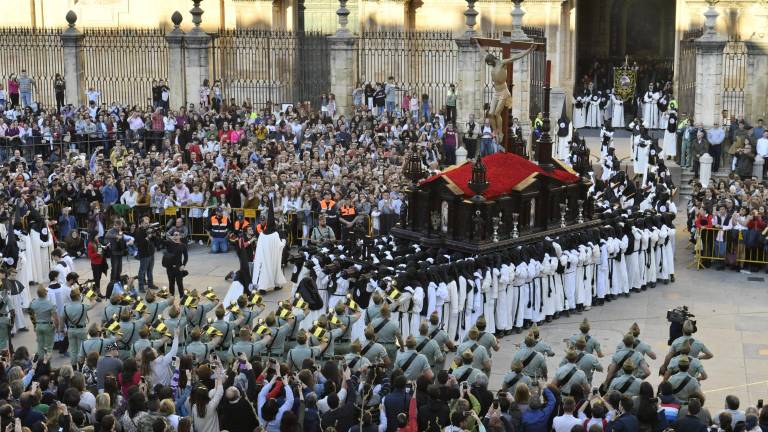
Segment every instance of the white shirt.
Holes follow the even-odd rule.
[[[101,93],[95,90],[90,90],[85,93],[89,102],[93,101],[94,102],[98,102],[98,99]]]
[[[571,432],[573,426],[580,425],[583,423],[581,420],[575,417],[571,414],[565,414],[561,416],[556,416],[553,420],[552,427],[555,432]]]
[[[179,341],[177,337],[174,337],[171,348],[168,353],[155,359],[151,365],[151,382],[153,386],[160,384],[164,386],[170,386],[172,381],[173,373],[171,366],[172,360],[177,353]]]
[[[763,138],[758,139],[756,145],[756,152],[758,156],[767,157],[768,157],[768,139],[763,137]]]

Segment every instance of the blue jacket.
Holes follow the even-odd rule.
[[[62,240],[74,229],[75,229],[77,225],[75,217],[71,215],[67,216],[61,215],[58,222],[59,234],[59,239]]]
[[[387,421],[387,432],[394,432],[397,428],[397,422],[396,420],[399,413],[404,413],[408,414],[411,395],[403,390],[405,389],[396,389],[384,397],[384,406],[387,419],[394,419],[394,421]]]
[[[118,191],[116,187],[107,185],[102,187],[101,191],[103,199],[103,203],[106,207],[118,201]]]
[[[605,432],[639,432],[639,422],[636,416],[631,414],[624,413],[618,418],[613,421],[609,422],[606,428]]]
[[[546,404],[543,408],[537,409],[529,409],[522,414],[522,428],[523,432],[548,432],[547,429],[548,422],[554,410],[556,402],[556,398],[554,394],[550,389],[545,387],[543,391],[546,400]]]

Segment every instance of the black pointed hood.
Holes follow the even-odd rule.
[[[557,122],[558,130],[557,135],[560,137],[567,137],[570,131],[570,126],[571,122],[567,115],[566,108],[566,103],[564,100],[561,115]]]
[[[266,226],[263,232],[265,234],[272,234],[277,230],[274,212],[274,207],[272,198],[268,199],[267,219]]]

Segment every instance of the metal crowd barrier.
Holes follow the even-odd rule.
[[[171,228],[178,217],[183,219],[189,232],[189,239],[208,241],[208,234],[206,230],[207,223],[211,216],[213,207],[181,206],[162,208],[147,206],[139,206],[131,207],[121,204],[112,204],[105,210],[105,225],[110,226],[110,221],[115,217],[122,217],[129,226],[137,223],[144,216],[149,216],[151,221],[160,223],[164,232]],[[285,213],[278,222],[287,234],[286,242],[290,246],[298,245],[310,239],[313,227],[317,226],[318,214],[311,212],[307,221],[312,221],[307,231],[307,237],[304,237],[303,228],[304,223],[296,213]],[[225,213],[230,220],[234,222],[236,214],[242,213],[244,217],[255,229],[260,219],[260,210],[251,208],[228,208]],[[59,202],[46,205],[43,211],[44,216],[58,220],[61,215],[62,206]],[[383,232],[374,232],[373,218],[369,214],[364,221],[366,232],[369,237],[376,235],[383,234]],[[87,217],[81,218],[72,213],[76,217],[78,229],[82,230],[88,226]],[[386,232],[395,224],[387,222]],[[199,216],[190,216],[194,210],[199,211]],[[342,237],[337,232],[337,241]]]
[[[719,228],[700,228],[695,231],[694,263],[697,269],[708,267],[711,263],[716,262],[731,266],[752,265],[768,265],[768,242],[763,232],[755,230],[741,230],[733,229],[723,230]]]

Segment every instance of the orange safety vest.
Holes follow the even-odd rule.
[[[248,220],[243,218],[242,222],[240,220],[236,220],[234,223],[234,230],[237,231],[245,231],[245,230],[250,224]],[[241,222],[242,223],[242,227],[241,224]]]
[[[216,214],[210,217],[211,228],[211,232],[212,236],[217,237],[225,237],[227,233],[228,219],[227,217],[222,215],[221,220],[217,220]]]
[[[347,205],[340,207],[340,215],[343,216],[355,216],[356,212],[356,210],[354,206],[345,206]]]
[[[320,204],[322,210],[328,210],[331,208],[336,204],[335,201],[331,200],[327,201],[326,200],[322,200],[321,199]]]

